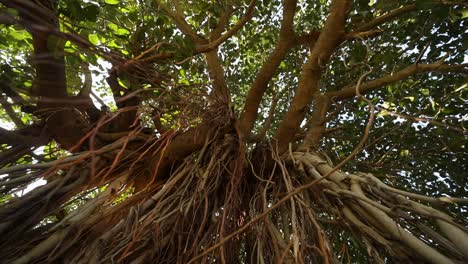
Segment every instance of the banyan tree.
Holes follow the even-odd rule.
[[[468,43],[466,2],[454,0],[335,0],[331,1],[275,0],[0,0],[0,263],[464,263],[468,263],[467,198],[468,161],[467,138]]]

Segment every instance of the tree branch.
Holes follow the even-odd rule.
[[[380,32],[380,31],[373,29],[383,24],[408,13],[413,12],[418,10],[416,4],[408,4],[384,14],[361,26],[346,35],[345,39],[350,39],[358,37],[362,37],[362,35],[368,37]],[[461,4],[459,3],[453,3],[446,1],[439,1],[439,5],[450,5]]]
[[[255,5],[257,0],[252,0],[245,14],[241,20],[234,26],[229,30],[209,43],[204,45],[200,45],[196,47],[197,53],[202,53],[210,51],[216,48],[239,31],[253,16],[254,12]],[[216,36],[220,30],[217,26],[212,33],[212,37],[216,37]],[[222,19],[218,25],[219,26],[223,26],[220,24],[225,23],[225,17],[227,13],[220,19]]]
[[[363,83],[360,87],[360,92],[364,94],[365,93],[389,84],[397,82],[407,78],[412,75],[419,73],[426,72],[454,72],[459,73],[468,74],[468,64],[452,65],[446,65],[442,61],[431,64],[414,64],[405,68],[404,69],[390,75],[386,75],[386,76]],[[350,98],[355,96],[355,85],[349,85],[339,90],[327,94],[330,98],[343,99]]]
[[[293,140],[305,115],[308,106],[311,102],[315,94],[319,92],[320,79],[324,68],[332,54],[341,42],[345,33],[345,22],[352,2],[348,0],[334,0],[331,5],[330,11],[324,27],[318,39],[311,52],[307,62],[303,65],[302,73],[296,93],[287,112],[282,121],[276,134],[278,149],[280,153],[284,152],[287,148],[288,144]]]
[[[35,69],[35,73],[36,77],[34,81],[33,86],[39,97],[36,114],[41,118],[46,121],[46,129],[49,135],[53,136],[56,141],[65,148],[69,148],[75,145],[84,134],[84,129],[87,124],[86,120],[80,112],[65,104],[62,100],[67,98],[67,86],[64,55],[64,41],[59,37],[60,25],[55,12],[56,8],[56,1],[45,0],[31,1],[9,0],[11,1],[0,1],[7,6],[16,9],[19,13],[21,20],[27,30],[31,33],[33,41],[34,56],[32,62]]]
[[[206,43],[207,41],[205,38],[197,34],[190,25],[186,22],[181,9],[177,0],[174,1],[176,9],[175,12],[158,0],[154,0],[154,2],[166,12],[174,21],[177,26],[183,33],[189,37],[196,43]]]
[[[4,109],[7,114],[10,118],[12,122],[16,125],[17,128],[22,128],[24,127],[24,123],[22,121],[17,115],[13,109],[10,103],[7,102],[6,98],[2,98],[4,97],[0,98],[0,104]]]
[[[79,93],[79,96],[89,97],[92,91],[92,77],[91,72],[90,72],[88,63],[83,62],[81,66],[82,66],[82,68],[84,76],[84,82],[82,87]]]
[[[311,44],[315,43],[320,35],[320,31],[313,31],[307,34],[296,36],[295,43],[297,45],[303,45],[314,46]]]
[[[357,28],[354,32],[363,32],[368,31],[378,26],[394,19],[395,18],[400,16],[417,10],[416,4],[410,4],[401,7],[397,9],[391,11],[383,15],[378,17],[367,23]]]
[[[445,123],[429,117],[416,117],[401,113],[382,107],[376,106],[376,110],[382,111],[392,116],[394,116],[408,120],[414,122],[426,122],[439,127],[443,127],[449,130],[455,131],[461,133],[467,133],[468,131],[467,129],[459,128],[460,127],[455,127]]]
[[[274,119],[274,115],[276,110],[277,104],[283,93],[278,94],[274,92],[271,105],[269,110],[268,115],[262,127],[258,133],[256,135],[252,136],[252,141],[255,142],[260,142],[266,135],[266,134],[270,127]],[[285,91],[287,90],[282,90]]]
[[[216,99],[228,103],[230,102],[230,97],[226,82],[225,83],[224,70],[221,61],[217,53],[217,49],[204,53],[206,59],[209,76],[214,89],[213,93]]]
[[[294,43],[295,39],[293,25],[294,17],[297,4],[297,0],[283,0],[283,18],[281,26],[279,38],[276,47],[268,58],[263,64],[249,90],[245,103],[243,111],[240,118],[240,127],[241,131],[244,135],[244,137],[249,138],[250,134],[258,115],[257,111],[261,101],[270,81],[273,77],[277,68],[283,60]]]
[[[119,84],[117,74],[115,70],[110,70],[109,75],[106,79],[106,81],[111,89],[113,95],[114,101],[115,101],[118,108],[121,108],[125,106],[121,100],[118,100],[123,96],[119,93],[125,91],[125,88]]]
[[[43,144],[47,143],[49,139],[43,134],[44,130],[44,125],[32,125],[30,126],[24,127],[20,129],[12,131],[4,129],[0,127],[0,144],[6,144],[12,146],[36,146],[39,144]]]
[[[246,15],[235,27],[219,38],[214,41],[214,45],[207,44],[208,40],[196,33],[193,29],[185,20],[181,9],[177,0],[175,2],[175,12],[157,0],[155,1],[174,21],[178,27],[183,33],[191,38],[197,45],[197,53],[204,52],[207,64],[208,71],[214,90],[214,97],[224,102],[229,103],[230,99],[229,91],[226,84],[224,76],[224,72],[221,61],[217,53],[216,47],[238,31],[250,18],[252,12],[257,0],[253,0],[250,5]],[[211,48],[204,50],[200,50],[200,47],[206,46],[207,45]],[[229,18],[223,18],[224,20]]]
[[[127,94],[129,91],[119,84],[117,72],[114,68],[110,70],[109,75],[106,79],[106,81],[109,85],[113,94],[114,101],[119,109],[123,110],[115,120],[114,118],[109,126],[113,129],[114,133],[115,132],[127,131],[137,118],[137,107],[140,102],[139,96],[131,96],[132,93]]]
[[[176,53],[173,51],[163,51],[163,52],[150,56],[146,58],[138,59],[143,62],[150,63],[160,60],[163,60],[173,58]]]
[[[25,103],[22,97],[12,88],[10,84],[10,80],[2,77],[0,77],[0,91],[2,92],[13,101],[14,104],[23,106]]]
[[[317,149],[319,145],[321,139],[326,130],[327,117],[326,115],[329,109],[330,103],[330,99],[327,95],[321,94],[315,100],[314,108],[312,114],[310,121],[310,125],[309,130],[306,135],[302,144],[305,148]]]
[[[219,38],[224,30],[228,24],[230,18],[234,10],[232,5],[228,3],[227,4],[226,9],[223,14],[219,19],[218,23],[215,28],[211,33],[210,37],[210,41],[214,41],[212,40],[215,39]]]

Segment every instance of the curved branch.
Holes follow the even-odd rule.
[[[276,110],[276,107],[278,102],[281,97],[282,93],[279,95],[275,93],[274,92],[268,115],[261,129],[260,130],[257,135],[252,136],[252,141],[256,142],[260,142],[266,135],[266,134],[270,127],[274,119],[274,115]]]
[[[273,77],[277,68],[283,60],[290,49],[293,45],[295,40],[293,26],[294,17],[297,4],[297,0],[284,0],[283,5],[283,18],[281,26],[279,38],[276,47],[268,58],[263,64],[249,90],[245,103],[243,111],[240,118],[240,128],[245,137],[249,138],[257,116],[258,108],[270,81]]]
[[[206,39],[203,37],[197,34],[193,29],[186,21],[183,15],[183,13],[179,6],[178,0],[174,0],[176,9],[175,12],[158,0],[154,0],[157,6],[161,7],[174,21],[178,28],[186,35],[191,38],[194,42],[199,43],[206,43]]]
[[[219,19],[218,23],[211,33],[210,37],[210,41],[212,41],[212,39],[219,38],[224,30],[228,24],[230,18],[234,10],[232,5],[228,3],[227,4],[226,9],[223,14]]]
[[[11,146],[23,145],[34,146],[43,143],[45,144],[48,140],[48,138],[43,136],[42,133],[45,128],[41,125],[33,125],[31,126],[25,127],[21,129],[13,131],[7,130],[0,127],[0,144],[7,144]]]
[[[15,112],[12,106],[6,99],[6,98],[1,97],[3,98],[0,98],[0,104],[3,108],[8,116],[10,117],[11,121],[15,124],[17,128],[21,128],[25,127],[24,123],[23,122],[18,116]]]
[[[400,16],[417,10],[416,4],[410,4],[401,7],[397,9],[391,11],[383,15],[378,17],[367,23],[357,28],[354,32],[363,32],[368,31],[378,26],[394,19]]]
[[[92,77],[91,72],[90,72],[88,63],[83,62],[81,66],[82,66],[82,68],[84,76],[84,82],[82,87],[79,93],[79,96],[82,96],[89,97],[92,91]]]
[[[360,92],[364,94],[380,87],[403,80],[415,74],[425,72],[453,72],[457,73],[468,74],[468,64],[452,65],[447,65],[442,62],[437,62],[432,64],[414,64],[403,69],[391,75],[386,75],[386,76],[363,83],[360,87]],[[349,85],[339,90],[327,94],[330,98],[341,99],[345,99],[350,98],[355,96],[355,85]]]
[[[467,133],[468,131],[467,129],[456,127],[450,125],[437,120],[429,117],[428,118],[424,117],[418,117],[412,116],[391,110],[384,107],[381,107],[377,106],[376,109],[380,111],[383,111],[389,115],[398,117],[414,122],[426,122],[431,124],[435,126],[443,127],[449,130],[455,131],[461,133]]]
[[[84,130],[87,125],[87,121],[80,112],[63,102],[67,97],[67,85],[64,54],[64,42],[59,35],[60,30],[60,26],[56,12],[56,1],[43,0],[33,1],[25,1],[14,0],[10,1],[2,1],[5,5],[16,9],[20,15],[21,21],[32,36],[34,54],[32,62],[35,69],[35,73],[36,77],[33,84],[40,98],[38,102],[36,114],[47,123],[46,130],[63,148],[70,148],[84,136]]]
[[[334,0],[331,6],[329,14],[324,27],[317,41],[312,50],[307,62],[303,65],[302,73],[296,93],[287,112],[282,121],[276,134],[279,153],[286,151],[288,145],[294,138],[305,115],[307,108],[310,104],[313,98],[319,90],[320,80],[324,67],[337,47],[339,46],[345,33],[345,23],[352,1]]]
[[[224,71],[221,60],[217,53],[217,49],[204,53],[207,65],[209,76],[214,89],[213,93],[215,98],[223,102],[230,103],[230,96],[228,88],[225,80]]]
[[[234,26],[226,32],[218,37],[217,39],[207,44],[198,46],[197,45],[196,50],[198,53],[202,53],[210,51],[216,48],[239,31],[253,16],[254,12],[255,5],[257,0],[252,0],[245,14],[241,20]],[[219,28],[218,27],[213,30],[212,36],[215,38],[219,31]],[[224,17],[222,17],[222,21],[224,24]],[[221,22],[218,26],[222,26]]]
[[[330,104],[330,97],[322,94],[315,99],[315,102],[312,116],[310,120],[310,126],[309,130],[306,134],[302,146],[309,148],[315,149],[317,148],[322,137],[326,130],[326,122],[327,120],[326,115],[328,111]]]
[[[360,26],[356,29],[346,35],[347,39],[367,37],[372,36],[376,34],[382,32],[379,30],[375,30],[375,28],[383,24],[391,21],[401,16],[418,10],[417,4],[409,4],[393,10],[383,15],[377,17],[369,22],[365,23],[366,24]],[[459,3],[451,3],[447,1],[438,1],[438,5],[448,5],[461,4]]]

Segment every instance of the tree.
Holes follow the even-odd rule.
[[[462,263],[468,260],[467,198],[466,108],[466,92],[467,4],[462,1],[422,0],[379,1],[367,0],[302,1],[292,0],[213,1],[113,0],[0,0],[1,116],[0,143],[0,259],[6,263],[283,263],[392,263]]]

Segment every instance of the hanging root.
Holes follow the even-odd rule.
[[[468,258],[468,234],[463,224],[457,222],[450,216],[425,204],[438,205],[443,205],[449,202],[467,203],[468,199],[444,198],[440,199],[409,193],[390,187],[371,174],[362,174],[357,175],[339,172],[335,172],[325,179],[322,179],[322,175],[326,175],[333,168],[317,156],[305,153],[294,153],[294,158],[299,169],[300,175],[314,179],[321,179],[319,185],[324,186],[324,193],[330,204],[334,204],[335,215],[341,222],[350,224],[351,229],[359,234],[366,243],[368,254],[383,263],[378,254],[378,248],[384,248],[386,253],[396,259],[411,261],[421,260],[430,263],[453,263],[462,262]],[[430,227],[438,228],[438,232]]]
[[[435,207],[466,203],[465,199],[427,197],[392,188],[371,174],[351,174],[338,171],[331,173],[334,168],[317,155],[303,152],[294,152],[283,158],[273,154],[273,166],[264,170],[254,169],[255,161],[250,159],[234,135],[216,136],[206,141],[202,149],[174,165],[167,178],[153,179],[140,192],[131,186],[145,172],[153,175],[139,156],[109,147],[105,153],[119,161],[98,159],[94,163],[94,170],[90,167],[92,155],[70,158],[51,164],[10,167],[6,178],[1,178],[3,189],[14,181],[23,184],[38,175],[48,178],[48,183],[20,197],[14,198],[0,207],[0,231],[6,239],[1,240],[0,257],[8,263],[39,263],[59,261],[66,263],[240,263],[337,263],[359,257],[360,252],[366,252],[369,259],[376,263],[385,263],[388,257],[402,262],[461,263],[468,259],[468,236],[465,222],[459,222]],[[298,189],[307,184],[308,188]]]

